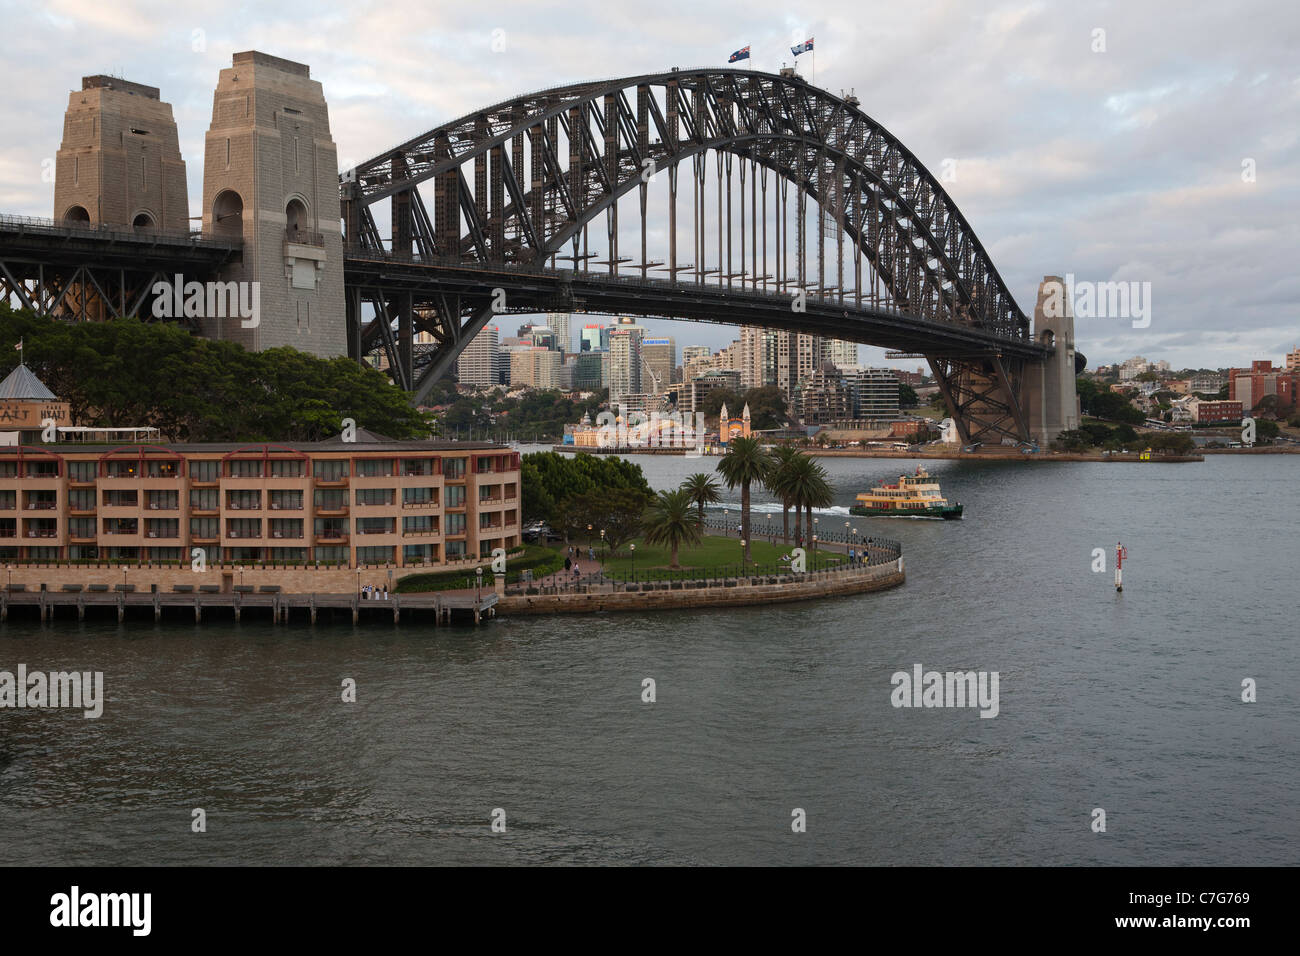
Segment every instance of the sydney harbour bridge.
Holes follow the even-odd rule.
[[[557,311],[649,316],[761,327],[865,343],[926,358],[965,441],[1029,440],[1043,436],[1044,407],[1073,396],[1073,328],[1034,332],[974,231],[935,176],[896,138],[859,108],[858,99],[821,90],[787,69],[778,74],[707,67],[556,87],[510,99],[430,130],[343,173],[339,178],[347,353],[357,359],[382,349],[393,379],[420,401],[482,327],[504,314]],[[99,241],[78,235],[78,224],[54,223],[50,234],[0,221],[0,295],[14,295],[41,311],[77,318],[72,260],[118,315],[140,306],[128,289],[108,290],[103,263],[165,275],[207,255],[215,273],[240,253],[239,240],[216,235],[205,217],[205,237],[178,247],[164,237],[117,232]]]

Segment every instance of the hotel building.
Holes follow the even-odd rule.
[[[434,566],[489,556],[494,548],[511,548],[520,542],[520,467],[518,454],[496,445],[429,441],[387,441],[360,431],[356,442],[328,441],[292,444],[51,445],[0,447],[0,561],[17,564],[116,561],[150,564],[189,563],[200,548],[208,565]]]
[[[95,444],[73,441],[38,442],[41,433],[21,428],[0,435],[9,441],[0,445],[0,562],[18,565],[113,562],[189,565],[200,550],[207,565],[368,566],[434,566],[490,556],[493,550],[520,544],[520,455],[496,444],[437,441],[393,441],[359,428],[353,441],[235,444]],[[19,424],[41,414],[52,416],[60,403],[21,363],[0,385],[7,414]]]

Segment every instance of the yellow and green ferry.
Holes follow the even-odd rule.
[[[856,516],[927,518],[955,520],[962,518],[963,508],[960,502],[950,505],[940,492],[940,486],[922,467],[918,467],[914,475],[901,475],[897,484],[886,484],[882,482],[869,491],[856,496],[858,504],[850,508],[850,513]]]

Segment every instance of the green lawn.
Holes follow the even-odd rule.
[[[728,570],[738,574],[741,569],[742,551],[738,537],[705,536],[698,547],[680,549],[678,558],[683,571],[704,571],[719,573]],[[668,548],[648,545],[640,537],[635,542],[634,558],[628,545],[624,545],[621,555],[604,560],[604,570],[608,576],[620,578],[630,574],[634,568],[639,579],[676,576],[679,572],[667,570],[671,556]],[[756,536],[751,543],[750,569],[757,563],[769,569],[779,566],[779,558],[795,547],[782,545],[779,534],[775,546]],[[808,555],[808,568],[837,564],[844,559],[844,555],[822,550]],[[597,546],[597,557],[601,557],[601,549]],[[586,556],[585,544],[581,555]]]

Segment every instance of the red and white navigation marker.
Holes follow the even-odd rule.
[[[1121,543],[1117,542],[1116,551],[1115,582],[1116,591],[1121,593],[1123,589],[1122,578],[1122,567],[1123,561],[1127,556],[1127,549],[1123,547]]]

